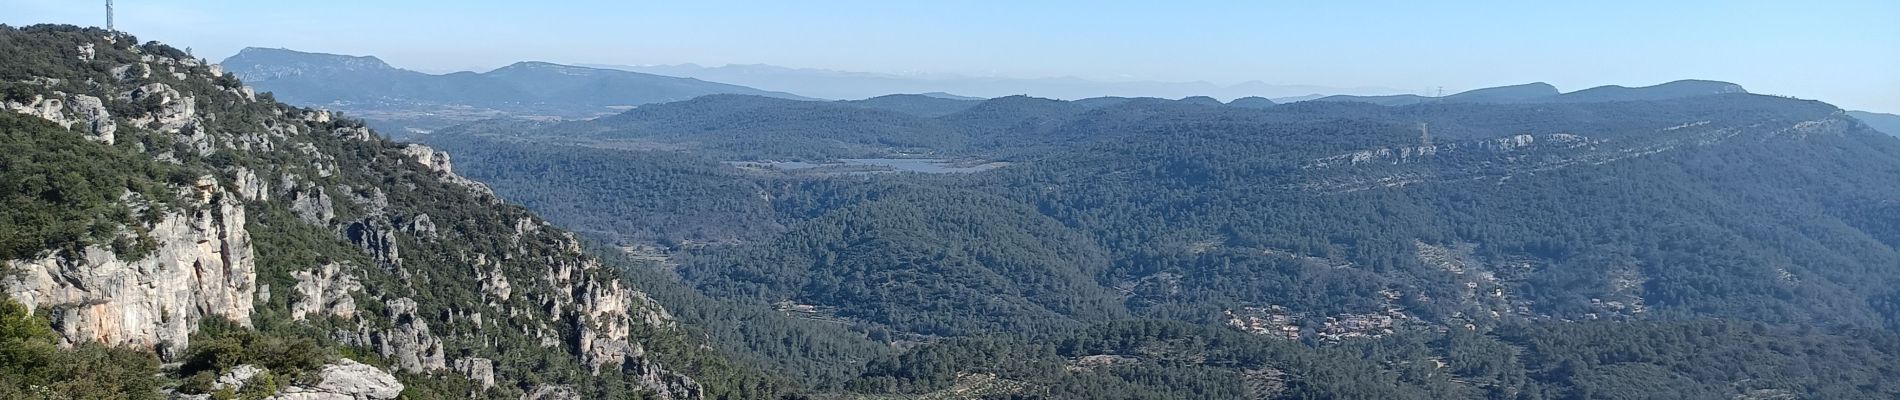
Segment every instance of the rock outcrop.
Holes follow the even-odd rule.
[[[402,149],[403,153],[413,158],[415,162],[426,169],[439,174],[448,182],[463,186],[493,199],[493,193],[486,185],[463,177],[453,172],[451,157],[447,153],[438,151],[425,145],[417,144],[407,144]]]
[[[102,100],[96,97],[80,94],[68,94],[56,92],[53,97],[37,96],[30,102],[0,101],[0,111],[10,111],[39,117],[55,123],[68,129],[82,129],[88,139],[110,144],[116,143],[117,124],[112,118]]]
[[[456,360],[453,364],[454,369],[466,376],[471,380],[480,384],[485,389],[495,387],[494,362],[490,359],[470,357]]]
[[[151,225],[148,233],[157,246],[150,254],[124,258],[108,249],[96,246],[86,248],[82,254],[55,254],[36,260],[6,262],[19,273],[6,279],[9,296],[30,308],[46,310],[67,345],[86,341],[162,350],[177,350],[188,345],[190,335],[204,318],[224,318],[248,327],[255,297],[255,270],[250,234],[245,230],[246,213],[236,197],[222,191],[209,177],[188,190],[192,205],[168,212]]]
[[[314,315],[339,317],[347,319],[354,318],[356,311],[355,301],[351,293],[362,290],[361,284],[340,265],[332,263],[306,271],[296,271],[291,274],[298,281],[294,289],[300,297],[290,304],[292,320],[302,321]]]
[[[413,373],[423,373],[447,368],[447,364],[442,341],[432,333],[427,321],[417,314],[419,305],[413,300],[406,297],[385,302],[385,307],[388,313],[387,318],[397,325],[393,328],[374,334],[373,339],[379,352],[391,360],[393,367]]]
[[[315,225],[326,226],[336,217],[333,200],[321,186],[299,186],[294,176],[286,174],[281,185],[288,191],[289,203],[290,210],[304,221]]]
[[[120,94],[119,98],[126,101],[149,104],[158,107],[147,115],[131,118],[134,125],[153,129],[161,132],[176,133],[188,126],[194,124],[198,116],[195,97],[185,95],[164,83],[155,82],[142,85]]]
[[[378,218],[369,218],[349,225],[343,229],[344,236],[352,243],[360,247],[371,254],[378,265],[387,270],[393,270],[401,264],[401,258],[395,235],[395,230],[388,221]]]
[[[309,387],[297,386],[290,386],[283,389],[277,395],[267,398],[271,400],[372,400],[393,399],[401,394],[405,386],[389,373],[368,365],[347,359],[341,359],[337,363],[325,365],[321,371],[319,383]]]

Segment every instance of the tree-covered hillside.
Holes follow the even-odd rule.
[[[1892,289],[1900,277],[1891,182],[1900,178],[1900,144],[1825,103],[1736,93],[1677,93],[1645,101],[1556,101],[1531,104],[1437,103],[1392,107],[1350,102],[1311,102],[1249,107],[1151,99],[1070,102],[1025,98],[996,99],[922,122],[955,140],[889,146],[878,156],[945,155],[1010,162],[1000,169],[966,174],[807,174],[715,162],[754,157],[855,157],[823,140],[868,144],[895,125],[880,121],[854,126],[806,124],[792,136],[714,125],[642,125],[674,144],[743,140],[757,153],[732,152],[736,145],[634,147],[593,136],[501,124],[426,139],[488,162],[463,166],[504,195],[550,210],[613,209],[613,213],[569,212],[561,220],[584,226],[641,225],[633,231],[601,235],[676,265],[682,279],[706,292],[777,307],[789,315],[848,324],[871,339],[914,348],[864,366],[861,375],[836,387],[858,394],[937,396],[951,393],[1066,398],[1697,398],[1886,397],[1895,389],[1876,383],[1895,362],[1882,348],[1900,321]],[[728,97],[667,109],[670,121],[793,113],[809,106],[746,101],[743,107],[706,109]],[[687,219],[712,207],[735,217],[661,230],[632,221]],[[678,240],[710,229],[724,232],[717,243]],[[655,121],[653,111],[615,117],[641,121]]]

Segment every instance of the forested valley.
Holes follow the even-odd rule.
[[[870,363],[821,369],[852,373],[802,378],[820,392],[877,395],[977,394],[996,397],[1113,398],[1775,398],[1888,397],[1896,390],[1881,381],[1898,365],[1884,343],[1900,325],[1895,253],[1900,144],[1824,103],[1725,91],[1630,93],[1630,98],[1443,102],[1388,106],[1349,101],[1302,102],[1264,107],[1156,99],[1093,99],[1071,102],[1014,96],[947,107],[948,100],[892,97],[870,102],[807,102],[725,95],[650,107],[599,120],[552,124],[491,121],[445,130],[419,139],[455,154],[462,172],[518,202],[708,296],[770,308],[798,320],[831,322],[882,348]],[[925,158],[1005,165],[981,172],[937,173],[804,167],[849,158]],[[791,354],[811,348],[808,343],[763,344],[728,338],[724,345],[751,354]]]

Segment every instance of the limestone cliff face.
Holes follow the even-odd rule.
[[[36,96],[32,101],[26,102],[12,101],[0,102],[0,110],[11,111],[36,116],[53,122],[69,129],[79,129],[90,139],[113,145],[116,139],[117,125],[100,98],[81,94],[68,94],[56,92],[53,96]]]
[[[326,365],[322,368],[318,382],[308,387],[302,386],[291,386],[284,388],[277,395],[267,398],[271,400],[371,400],[394,399],[400,395],[405,386],[393,376],[377,368],[346,359],[342,359],[337,363]]]
[[[189,337],[204,317],[226,318],[248,327],[256,293],[255,270],[250,234],[245,229],[246,215],[240,201],[207,177],[190,190],[194,202],[183,209],[166,212],[149,230],[158,247],[149,255],[135,259],[122,259],[110,250],[93,245],[77,255],[57,254],[36,260],[6,262],[18,274],[5,280],[9,296],[30,308],[47,310],[67,344],[88,341],[153,349],[179,349],[188,345]]]
[[[333,316],[346,319],[355,318],[356,306],[352,294],[362,289],[361,284],[340,265],[332,263],[306,271],[296,271],[291,274],[298,281],[292,290],[299,295],[298,300],[290,303],[292,320],[302,321],[319,316]]]

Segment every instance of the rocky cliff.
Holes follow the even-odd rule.
[[[45,308],[67,341],[88,341],[166,350],[186,348],[191,334],[203,318],[224,318],[249,327],[256,289],[256,272],[250,235],[245,228],[246,214],[240,203],[208,177],[182,193],[192,203],[185,209],[164,214],[148,228],[158,250],[137,259],[122,259],[103,246],[89,246],[80,254],[54,254],[40,259],[8,261],[8,269],[16,272],[5,283],[10,296],[30,308]]]

